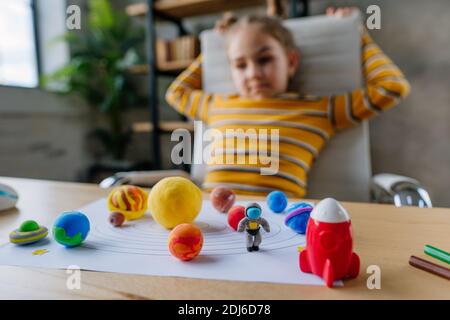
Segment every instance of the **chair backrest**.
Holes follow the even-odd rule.
[[[361,87],[362,83],[360,40],[358,29],[361,19],[358,13],[346,18],[319,16],[300,18],[284,21],[285,25],[290,29],[299,48],[301,56],[301,64],[291,89],[302,93],[318,95],[328,95],[346,92]],[[371,174],[368,126],[366,122],[365,124],[342,132],[334,137],[324,149],[316,161],[309,175],[307,198],[320,198],[331,196],[339,200],[358,201],[369,201],[369,185]],[[226,55],[225,44],[222,37],[213,31],[209,30],[200,34],[203,59],[203,78],[204,90],[208,92],[223,93],[235,92]],[[193,180],[199,183],[203,180],[205,173],[205,164],[193,164],[191,174]],[[199,163],[202,156],[202,143],[196,143],[201,137],[197,131],[194,139],[194,163]]]

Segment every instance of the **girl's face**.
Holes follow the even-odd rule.
[[[228,47],[228,56],[231,67],[233,81],[239,93],[242,97],[258,99],[274,97],[287,91],[289,78],[294,75],[298,65],[299,58],[296,50],[287,53],[280,43],[276,39],[269,35],[260,31],[259,27],[253,24],[238,29],[236,33],[232,35]]]

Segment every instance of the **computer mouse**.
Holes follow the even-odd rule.
[[[0,183],[0,211],[9,209],[14,207],[16,204],[18,200],[18,193],[11,187],[4,184]]]

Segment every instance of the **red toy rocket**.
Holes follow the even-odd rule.
[[[334,280],[338,280],[347,277],[354,278],[358,276],[360,267],[360,260],[357,254],[352,251],[352,242],[351,222],[347,211],[335,199],[327,198],[319,202],[314,208],[311,213],[306,232],[306,240],[307,248],[299,253],[299,259],[300,271],[308,273],[313,273],[323,278],[328,287],[332,287]]]

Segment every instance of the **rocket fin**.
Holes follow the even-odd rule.
[[[360,260],[359,256],[355,253],[352,253],[352,256],[350,265],[349,272],[348,276],[351,278],[355,278],[358,276],[360,269]]]
[[[328,259],[327,259],[324,265],[323,273],[322,276],[326,284],[329,288],[333,287],[334,277],[334,271],[330,260]]]
[[[305,249],[301,251],[299,255],[299,262],[300,270],[303,272],[308,273],[312,273],[311,266],[310,266],[307,254],[307,249]]]

